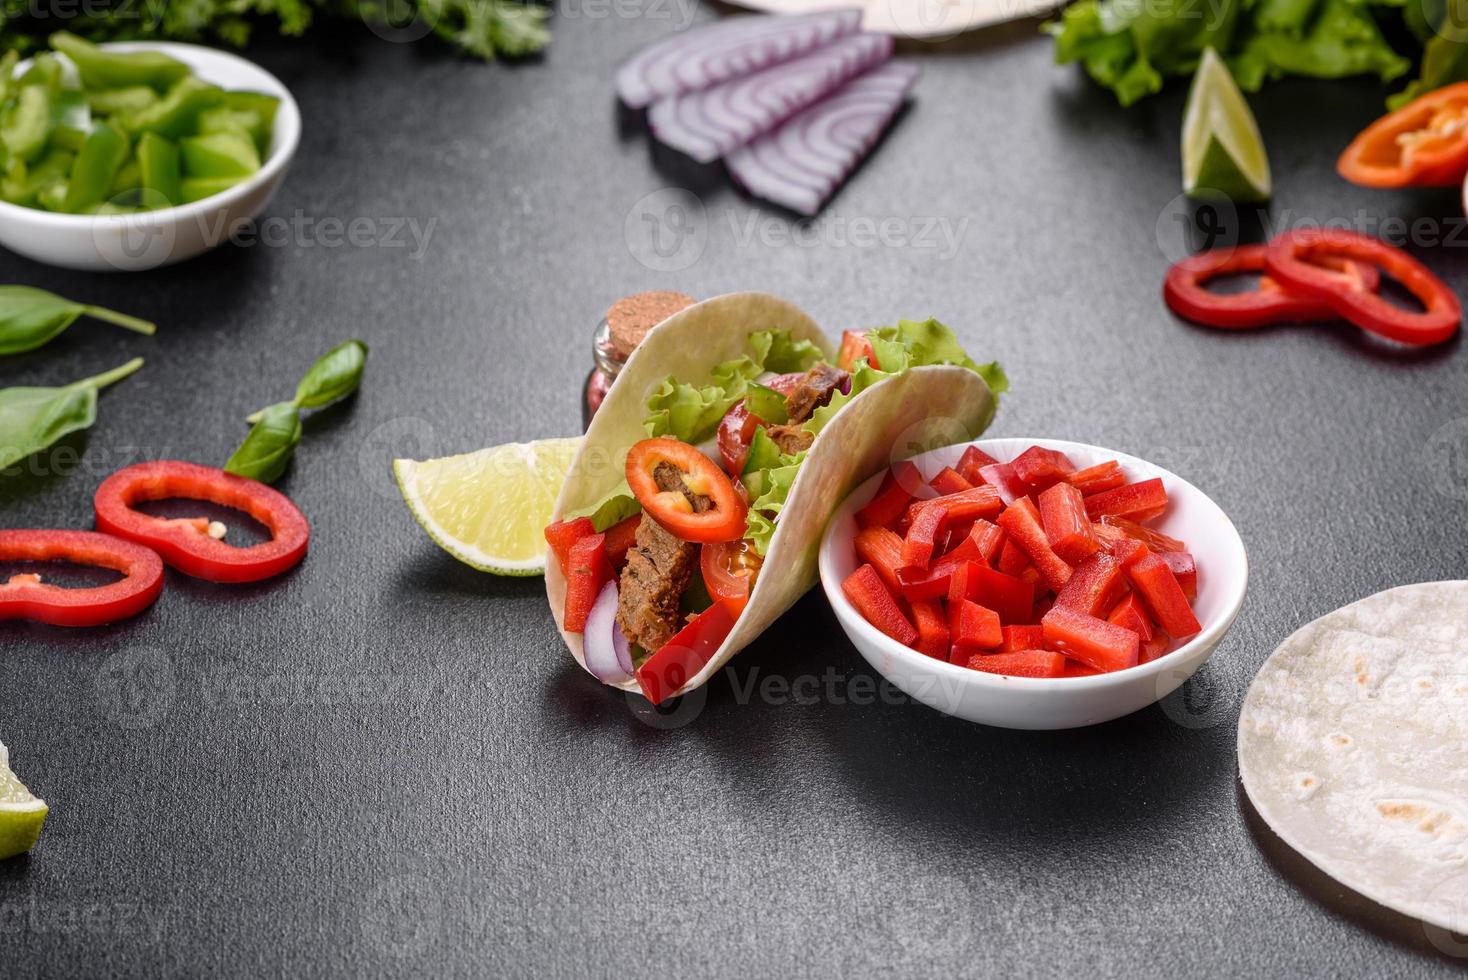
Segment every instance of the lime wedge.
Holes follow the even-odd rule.
[[[34,797],[9,768],[8,750],[0,742],[0,860],[28,852],[35,846],[48,812],[48,807],[43,801]]]
[[[1268,200],[1272,191],[1268,160],[1256,121],[1226,65],[1213,49],[1209,47],[1204,53],[1192,82],[1184,114],[1181,148],[1185,193],[1190,196],[1209,192],[1222,194],[1237,203],[1255,203]]]
[[[543,574],[547,546],[544,534],[564,479],[583,440],[575,437],[502,445],[459,456],[424,461],[394,460],[394,472],[404,498],[416,519],[438,545],[459,560],[479,570],[501,575],[524,576]]]

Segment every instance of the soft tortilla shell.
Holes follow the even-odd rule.
[[[1384,906],[1460,934],[1468,931],[1468,640],[1468,582],[1450,581],[1395,588],[1356,602],[1303,627],[1284,642],[1264,664],[1246,695],[1238,730],[1239,767],[1244,788],[1258,813],[1285,842],[1332,878]]]
[[[750,601],[728,638],[704,668],[679,690],[680,694],[701,686],[790,607],[817,581],[816,559],[821,535],[836,505],[857,485],[883,466],[931,448],[978,437],[992,418],[995,405],[986,383],[970,370],[949,366],[927,366],[883,381],[856,395],[822,430],[793,484]],[[832,347],[810,318],[786,302],[764,294],[742,292],[708,300],[677,314],[654,329],[621,373],[594,419],[556,505],[555,517],[596,504],[623,481],[626,450],[646,436],[642,426],[648,395],[669,373],[692,384],[707,378],[715,365],[744,353],[747,334],[774,326],[791,330],[794,336],[812,340],[831,356]],[[557,626],[577,662],[585,668],[581,636],[562,630],[565,582],[555,559],[548,555],[546,578],[547,594]],[[614,686],[633,692],[641,690],[634,679]]]

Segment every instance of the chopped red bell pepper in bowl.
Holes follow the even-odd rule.
[[[931,451],[873,476],[839,506],[826,530],[819,554],[823,587],[844,631],[871,666],[906,693],[938,710],[983,724],[1022,729],[1061,729],[1100,723],[1141,709],[1172,693],[1213,653],[1239,612],[1247,585],[1247,557],[1240,537],[1223,510],[1194,485],[1145,460],[1089,445],[1046,439],[992,439]],[[903,498],[903,487],[928,487],[940,491],[919,501]]]

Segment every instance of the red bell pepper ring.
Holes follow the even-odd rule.
[[[1384,188],[1411,186],[1457,186],[1468,172],[1468,133],[1463,125],[1468,119],[1468,83],[1459,82],[1435,90],[1380,118],[1355,137],[1337,161],[1337,171],[1345,179],[1361,186]]]
[[[1337,315],[1361,328],[1398,343],[1421,346],[1444,342],[1458,330],[1462,317],[1462,307],[1456,295],[1424,265],[1405,252],[1381,240],[1345,229],[1309,228],[1282,233],[1270,242],[1264,260],[1268,274],[1292,292],[1327,304]],[[1318,265],[1325,258],[1343,258],[1371,264],[1394,278],[1420,301],[1425,309],[1419,313],[1401,308],[1372,292],[1342,288],[1340,281]]]
[[[1254,290],[1225,294],[1206,289],[1207,282],[1225,276],[1265,271],[1268,245],[1248,245],[1203,252],[1179,261],[1170,268],[1164,282],[1163,296],[1167,305],[1176,315],[1198,324],[1225,329],[1248,329],[1272,325],[1326,322],[1340,318],[1334,307],[1307,295],[1286,288],[1270,276],[1262,276]],[[1344,291],[1371,294],[1379,288],[1380,275],[1375,267],[1334,256],[1318,258],[1316,268],[1321,279]]]
[[[98,488],[94,501],[98,530],[154,549],[165,563],[186,575],[221,583],[249,583],[276,577],[297,565],[307,554],[311,530],[303,514],[287,497],[267,485],[213,468],[180,461],[158,461],[135,464],[110,475]],[[196,499],[243,511],[270,531],[271,540],[247,547],[236,547],[210,536],[208,520],[169,520],[135,511],[136,504],[174,498]]]
[[[700,614],[655,652],[636,672],[638,683],[645,697],[655,705],[673,696],[705,667],[730,633],[740,613],[729,604],[719,600]]]
[[[630,488],[646,514],[678,538],[691,543],[716,543],[743,538],[747,524],[747,503],[739,496],[726,473],[695,447],[667,437],[641,440],[632,446],[626,457],[625,474]],[[682,485],[676,489],[664,489],[657,478],[661,466],[670,468]],[[696,510],[689,494],[708,498],[709,508]]]
[[[59,561],[114,570],[125,576],[119,581],[96,588],[65,588],[43,583],[35,574],[19,574],[0,584],[0,621],[18,619],[66,627],[89,627],[103,625],[136,616],[154,603],[163,589],[163,562],[154,550],[97,532],[55,530],[0,530],[0,561]]]

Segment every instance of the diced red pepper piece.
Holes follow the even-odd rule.
[[[1140,541],[1111,526],[1101,523],[1093,523],[1093,528],[1104,549],[1124,565],[1129,565],[1149,553],[1147,547]]]
[[[1127,485],[1087,497],[1085,501],[1088,515],[1094,521],[1109,516],[1127,517],[1137,521],[1145,521],[1160,515],[1167,508],[1168,498],[1161,478],[1152,479]]]
[[[1138,661],[1140,641],[1137,634],[1098,618],[1064,607],[1056,606],[1043,617],[1042,622],[1047,647],[1062,652],[1067,656],[1076,659],[1101,672],[1107,672],[1135,666]]]
[[[1139,663],[1146,663],[1156,660],[1165,654],[1170,642],[1167,636],[1159,631],[1149,640],[1143,641],[1139,655]]]
[[[894,640],[908,646],[913,646],[918,640],[917,630],[902,611],[876,571],[868,564],[863,564],[843,582],[843,591],[846,596],[869,623]]]
[[[1037,493],[1064,479],[1076,470],[1074,465],[1064,454],[1058,451],[1038,446],[1032,446],[1010,462],[1010,466],[1015,476],[1028,487],[1029,492]]]
[[[998,560],[995,565],[997,570],[1011,576],[1017,576],[1030,566],[1029,559],[1013,540],[1009,538],[1006,531],[1006,539],[1001,549]]]
[[[1011,625],[1002,627],[1003,639],[1001,645],[1001,651],[1016,651],[1042,649],[1044,644],[1043,627],[1036,625]]]
[[[1055,606],[1067,608],[1095,617],[1104,617],[1112,609],[1127,587],[1127,577],[1125,569],[1121,562],[1105,552],[1100,552],[1078,565],[1073,575],[1055,599]]]
[[[971,652],[976,649],[997,649],[1003,642],[999,614],[993,610],[967,599],[960,599],[952,614],[953,628],[951,639],[954,646],[969,648]]]
[[[874,526],[863,529],[856,535],[854,543],[856,552],[863,561],[873,566],[891,590],[898,591],[901,586],[898,573],[902,566],[903,539],[893,531],[881,526]]]
[[[1023,579],[1007,575],[980,564],[976,564],[968,572],[965,597],[996,611],[1004,625],[1017,625],[1032,622],[1036,589],[1035,585]]]
[[[1196,598],[1197,592],[1197,568],[1193,556],[1185,551],[1165,551],[1160,553],[1160,557],[1164,560],[1177,579],[1185,597],[1190,601]]]
[[[1160,555],[1150,553],[1127,568],[1128,575],[1154,621],[1174,639],[1186,639],[1201,631],[1201,626],[1191,608],[1180,584],[1168,564]]]
[[[544,534],[548,544],[558,560],[563,576],[566,574],[567,562],[571,548],[577,541],[596,533],[593,523],[589,517],[581,517],[566,521],[554,522],[545,528]]]
[[[940,660],[947,660],[949,653],[949,629],[939,600],[935,599],[913,600],[910,604],[916,624],[918,635],[917,649],[923,653]]]
[[[994,487],[999,494],[1003,503],[1007,506],[1028,492],[1026,485],[1017,477],[1009,464],[990,464],[980,468],[979,473],[985,483]]]
[[[1066,584],[1072,573],[1072,567],[1052,551],[1041,524],[1038,511],[1028,497],[1020,497],[998,517],[998,524],[1008,532],[1010,539],[1023,551],[1051,589],[1058,591]]]
[[[944,510],[950,521],[969,520],[994,517],[1001,511],[1004,505],[998,492],[993,486],[981,485],[927,502],[925,506],[938,507]]]
[[[940,563],[934,563],[932,569],[901,568],[898,572],[899,589],[903,597],[910,602],[919,600],[940,599],[948,594],[952,574],[956,565]]]
[[[613,568],[620,571],[626,561],[627,552],[635,545],[635,536],[643,516],[639,513],[631,516],[613,526],[606,531],[606,548],[608,559]]]
[[[1096,552],[1100,547],[1086,512],[1084,498],[1078,488],[1060,481],[1039,494],[1038,505],[1044,531],[1053,551],[1069,564],[1079,562]]]
[[[587,618],[602,588],[613,577],[605,546],[605,534],[593,534],[579,539],[571,546],[566,563],[566,591],[563,628],[568,632],[577,633],[584,631]]]
[[[966,480],[975,485],[985,482],[980,472],[983,467],[987,466],[998,465],[998,461],[976,446],[969,446],[964,452],[955,468]]]
[[[991,565],[997,557],[1006,539],[1006,533],[996,525],[982,519],[975,519],[966,536],[952,550],[941,556],[940,562],[980,561]]]
[[[944,467],[929,484],[940,496],[958,493],[972,488],[972,482],[966,479],[951,467]]]
[[[930,563],[937,543],[938,536],[947,518],[945,511],[938,507],[926,506],[917,512],[903,540],[902,555],[902,567],[912,569],[926,569]]]
[[[1124,517],[1109,515],[1101,518],[1100,525],[1112,528],[1138,540],[1151,550],[1156,552],[1175,551],[1187,551],[1186,543],[1154,529],[1146,527]]]
[[[1043,650],[1025,650],[992,654],[976,654],[968,657],[964,665],[976,671],[1021,677],[1051,678],[1065,676],[1067,660],[1062,654]]]
[[[1102,673],[1077,660],[1065,658],[1065,665],[1061,676],[1066,677],[1072,677],[1095,676]]]
[[[907,460],[893,465],[884,478],[876,495],[856,513],[857,522],[862,528],[890,525],[902,515],[917,489],[923,485],[922,477],[915,464]]]
[[[1117,488],[1125,484],[1126,478],[1118,462],[1111,460],[1072,473],[1066,477],[1066,482],[1080,490],[1084,497],[1100,492]]]
[[[1150,618],[1135,592],[1131,592],[1114,606],[1107,618],[1109,622],[1135,632],[1144,644],[1153,639],[1154,629]]]
[[[717,601],[707,609],[700,613],[653,654],[636,672],[638,683],[645,697],[655,705],[672,696],[703,669],[730,633],[740,613],[731,603]]]

